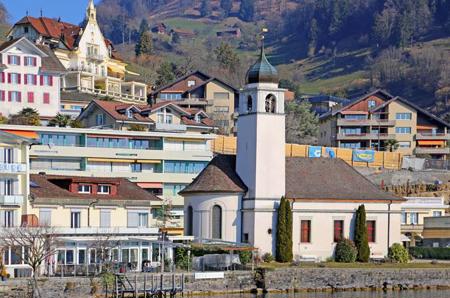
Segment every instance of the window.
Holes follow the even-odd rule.
[[[107,185],[99,185],[98,188],[98,192],[96,193],[101,194],[110,194],[111,192],[111,186]]]
[[[104,228],[111,227],[111,211],[109,210],[100,210],[100,227]]]
[[[131,166],[131,172],[142,172],[142,164],[140,163],[132,163]]]
[[[37,58],[28,56],[27,56],[24,58],[25,66],[36,66],[37,64]]]
[[[301,233],[300,242],[303,243],[310,243],[311,241],[311,221],[309,220],[301,220]]]
[[[433,211],[433,217],[441,217],[442,215],[442,211]]]
[[[247,112],[252,112],[253,108],[253,100],[251,96],[249,95],[247,99]]]
[[[85,264],[86,260],[86,250],[84,249],[79,249],[78,252],[78,264]]]
[[[229,98],[229,93],[227,92],[214,92],[213,96],[215,100],[228,100]]]
[[[138,213],[138,227],[148,227],[148,213]]]
[[[14,192],[15,186],[18,184],[15,184],[13,179],[6,179],[4,180],[0,180],[0,195],[4,195],[8,196],[10,195],[14,195],[15,191]]]
[[[14,222],[15,222],[14,210],[7,210],[3,211],[3,217],[2,222],[3,220],[3,226],[6,227],[13,227],[15,226]]]
[[[105,124],[104,119],[104,115],[102,114],[97,114],[96,117],[96,126],[101,126]]]
[[[189,236],[193,236],[193,210],[192,206],[188,206],[187,210],[187,214],[186,225],[187,225],[186,230],[186,235]]]
[[[8,75],[8,82],[14,84],[20,84],[21,82],[21,78],[20,74],[16,73],[11,73],[9,74]]]
[[[71,228],[80,228],[81,224],[81,212],[79,211],[72,211],[71,214]]]
[[[266,97],[265,102],[265,111],[268,113],[275,113],[276,109],[276,99],[274,95],[270,94]]]
[[[342,220],[335,220],[334,223],[334,236],[333,238],[334,242],[338,242],[344,238],[344,221]]]
[[[242,242],[245,243],[249,243],[249,234],[248,233],[244,233],[243,236]]]
[[[178,100],[182,99],[182,97],[180,93],[161,93],[160,95],[160,99],[167,100]]]
[[[405,141],[400,141],[399,143],[398,141],[399,148],[410,148],[411,146],[411,142]]]
[[[418,213],[414,212],[410,213],[410,224],[418,224]]]
[[[178,193],[186,187],[186,184],[177,184],[165,183],[163,189],[163,196],[174,197],[174,196],[178,196]]]
[[[376,107],[376,101],[374,100],[368,100],[368,108],[370,109]]]
[[[50,104],[50,94],[48,93],[44,93],[43,96],[43,103],[46,104]]]
[[[411,127],[396,127],[396,133],[399,134],[411,134]]]
[[[27,95],[28,103],[34,103],[34,92],[28,92]]]
[[[127,111],[126,109],[127,118],[132,119],[133,117],[133,111],[129,109]]]
[[[8,58],[8,64],[13,65],[20,65],[20,56],[14,55],[9,55]]]
[[[412,118],[412,113],[396,113],[396,120],[411,120]]]
[[[355,143],[351,142],[352,143],[341,143],[340,146],[341,148],[356,149],[362,148],[362,146],[360,142]]]
[[[189,80],[187,83],[187,85],[189,88],[195,86],[196,84],[195,80]]]
[[[90,194],[91,192],[91,185],[79,185],[78,188],[78,193],[86,194]]]
[[[79,145],[80,137],[79,135],[75,135],[55,134],[51,134],[43,133],[41,134],[40,135],[40,140],[43,145],[67,146],[75,147],[75,146]]]
[[[165,161],[164,164],[164,172],[167,173],[176,173],[193,174],[197,174],[201,172],[206,166],[208,162],[200,161]]]
[[[166,115],[165,122],[167,124],[172,124],[173,122],[173,115]]]
[[[12,102],[21,102],[21,92],[15,91],[10,91],[9,94],[9,101]]]
[[[12,148],[0,148],[0,160],[5,163],[10,163],[8,164],[14,163],[15,160],[14,155],[14,149]]]
[[[32,74],[27,74],[25,75],[24,76],[24,84],[27,85],[37,85],[37,76]]]
[[[216,106],[214,109],[215,112],[218,113],[228,113],[229,111],[229,107],[227,106]]]
[[[220,206],[216,205],[212,207],[212,230],[211,228],[212,234],[212,239],[221,239],[222,237],[222,209]]]
[[[51,226],[51,209],[40,209],[39,212],[39,224],[42,226]]]
[[[407,213],[403,211],[401,214],[401,224],[406,224],[407,222]]]
[[[368,242],[370,243],[374,243],[376,240],[376,221],[371,220],[366,222],[367,228],[368,238]]]
[[[42,74],[41,79],[40,85],[43,86],[53,86],[53,77],[49,75],[43,75]]]
[[[29,32],[29,28],[30,27],[26,26],[22,29],[24,29],[24,33],[28,33]]]
[[[343,134],[346,135],[361,135],[362,133],[362,132],[361,128],[343,128],[342,131]]]
[[[344,115],[344,119],[349,120],[365,120],[367,119],[367,115],[363,114],[347,114],[349,115]]]

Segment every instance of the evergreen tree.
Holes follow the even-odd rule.
[[[202,0],[200,8],[200,15],[203,17],[209,16],[211,13],[211,5],[210,0]]]
[[[354,242],[358,252],[357,257],[358,262],[368,262],[370,255],[370,249],[368,243],[368,236],[366,222],[366,213],[364,205],[360,205],[356,213],[355,232],[354,238]]]
[[[289,201],[283,197],[278,208],[277,219],[276,244],[276,261],[285,263],[292,261],[293,257],[292,246],[292,214]]]
[[[254,17],[254,11],[255,9],[254,4],[254,0],[242,0],[241,3],[239,13],[240,18],[243,20],[248,22],[253,21]]]
[[[139,28],[139,36],[140,36],[145,32],[150,31],[150,28],[147,20],[144,17],[141,22]]]
[[[161,87],[165,85],[174,80],[175,80],[176,76],[176,65],[172,63],[168,62],[163,62],[160,66],[158,70],[156,71],[157,75],[157,79],[155,83],[156,87]]]
[[[140,36],[139,40],[136,45],[135,50],[135,52],[136,56],[147,55],[151,55],[153,52],[153,45],[151,33],[148,31],[144,31]]]
[[[319,129],[319,120],[317,116],[311,109],[311,104],[307,101],[303,101],[299,104],[294,102],[286,104],[286,140],[288,143],[305,144],[312,144],[316,139],[318,135]]]
[[[232,71],[236,69],[238,66],[240,62],[239,58],[237,54],[231,46],[227,43],[221,43],[214,51],[215,55],[216,53],[216,58],[220,65],[220,66],[228,69]]]
[[[220,3],[220,7],[223,9],[225,17],[229,16],[230,13],[232,8],[232,4],[233,4],[232,0],[221,0]]]

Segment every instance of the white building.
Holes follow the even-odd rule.
[[[109,97],[122,102],[141,103],[145,104],[147,100],[147,84],[138,81],[138,74],[133,73],[126,70],[127,65],[117,54],[112,43],[104,37],[97,22],[97,12],[93,1],[89,0],[84,22],[81,26],[54,19],[43,17],[36,18],[29,16],[24,17],[14,25],[8,35],[10,39],[20,38],[24,36],[37,44],[45,45],[51,49],[63,65],[67,71],[61,86],[63,92],[62,97],[61,112],[74,116],[78,115],[82,108],[95,98]]]
[[[65,70],[52,51],[47,48],[48,47],[36,45],[24,37],[3,43],[0,47],[1,58],[0,89],[0,114],[6,117],[12,114],[16,114],[24,108],[32,108],[38,111],[43,120],[53,118],[57,114],[60,108],[60,87],[61,77]]]
[[[247,75],[247,83],[240,95],[238,126],[238,148],[236,157],[223,155],[216,156],[191,184],[181,192],[185,199],[185,232],[200,239],[216,239],[235,242],[247,242],[259,249],[261,253],[269,252],[275,255],[276,213],[282,195],[292,201],[293,217],[293,252],[297,258],[312,258],[324,260],[333,255],[336,242],[343,237],[353,239],[355,214],[358,207],[364,203],[367,214],[367,224],[372,257],[386,256],[389,248],[392,244],[401,242],[400,223],[400,203],[405,200],[383,192],[343,161],[338,159],[329,159],[285,158],[285,138],[284,89],[279,89],[277,70],[267,61],[263,48],[259,60],[251,67]]]

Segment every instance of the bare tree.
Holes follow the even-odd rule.
[[[97,234],[95,240],[90,244],[88,248],[95,251],[95,261],[98,266],[98,272],[100,273],[107,272],[111,272],[112,268],[113,254],[113,249],[118,248],[120,244],[119,240],[113,238],[112,235],[106,234]],[[87,255],[88,259],[91,255]]]
[[[40,273],[40,268],[43,262],[56,254],[59,241],[58,241],[55,230],[50,227],[39,226],[37,227],[25,227],[5,228],[0,231],[0,250],[4,251],[8,249],[18,248],[26,250],[17,256],[21,262],[31,267],[32,271],[33,297],[41,297],[41,295],[38,287],[37,278]]]

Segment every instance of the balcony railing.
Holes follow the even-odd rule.
[[[23,195],[0,195],[0,205],[22,205],[24,197]]]
[[[55,232],[62,235],[132,235],[149,234],[153,234],[158,235],[159,229],[155,227],[111,227],[107,228],[93,227],[69,228],[59,227],[55,227]]]
[[[27,169],[27,168],[26,164],[20,163],[0,163],[0,173],[9,173],[7,174],[14,173],[18,173],[16,174],[25,173]]]
[[[450,154],[450,148],[447,147],[439,148],[419,147],[416,147],[415,152],[415,154]]]
[[[341,118],[337,120],[337,125],[340,126],[395,126],[396,121],[395,120],[383,119],[345,119]]]
[[[423,231],[424,227],[422,224],[401,224],[401,232],[405,233],[406,232],[416,232],[421,233]]]
[[[178,124],[159,123],[156,123],[155,126],[155,130],[158,131],[186,131],[187,129],[186,125]]]
[[[86,58],[87,56],[87,59],[99,61],[102,61],[106,58],[104,56],[99,54],[93,53],[87,53]]]
[[[417,133],[416,136],[416,140],[450,140],[450,134],[446,133]]]
[[[395,135],[380,133],[382,134],[370,133],[362,133],[350,134],[342,133],[337,135],[337,140],[379,140],[377,139],[384,140],[395,139]]]
[[[84,93],[93,94],[102,96],[107,97],[111,97],[119,100],[122,101],[134,103],[139,102],[145,104],[147,103],[147,99],[146,96],[141,96],[125,93],[100,89],[83,87],[66,87],[68,88],[63,88],[63,91],[78,91]]]

